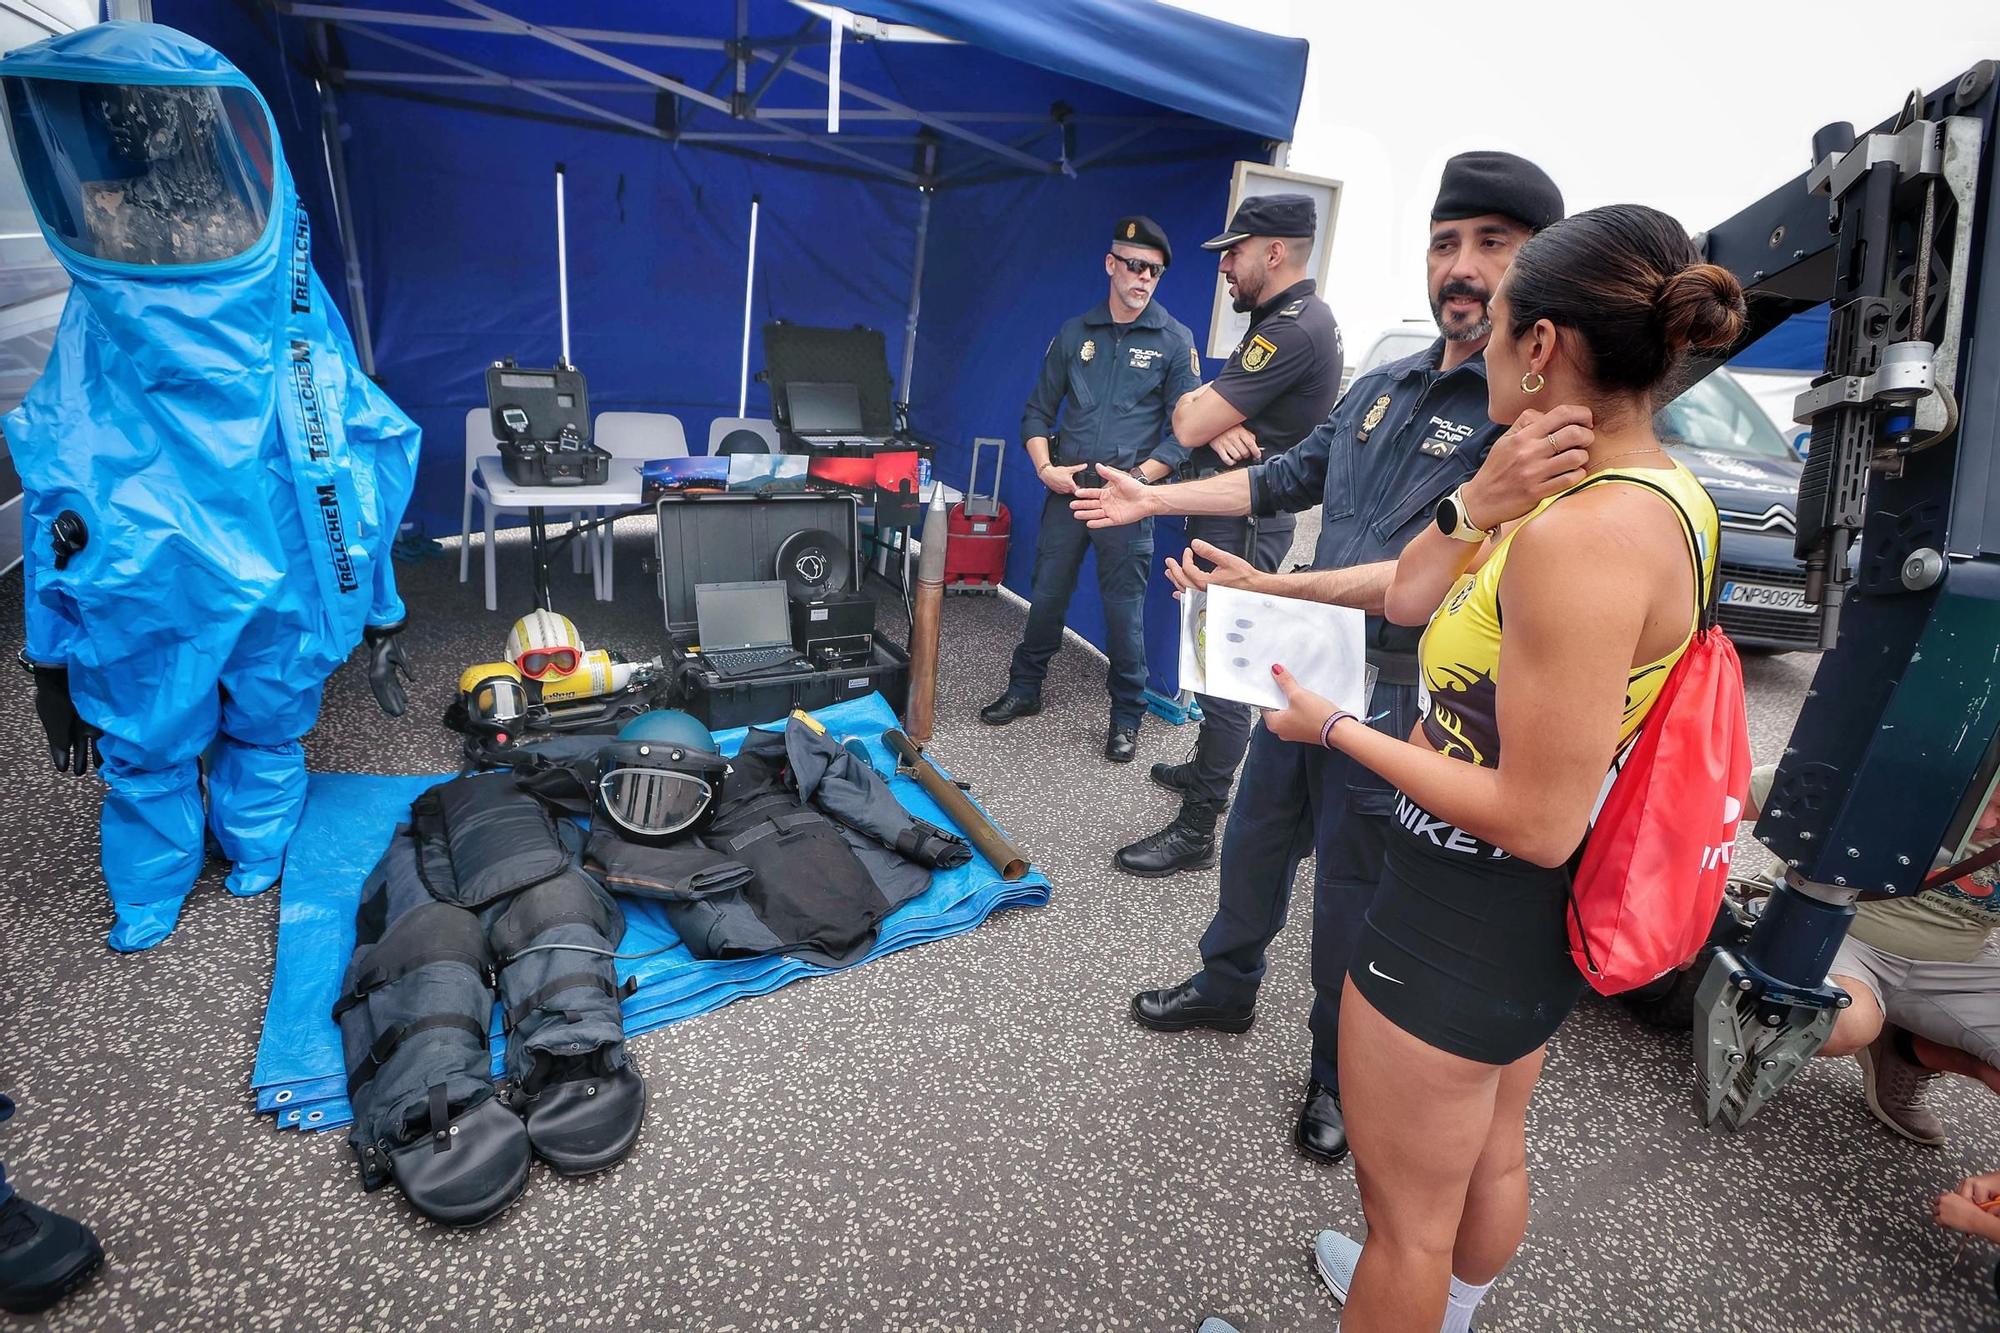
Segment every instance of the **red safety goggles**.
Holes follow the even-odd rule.
[[[517,658],[515,664],[526,677],[540,681],[552,675],[561,676],[572,674],[578,669],[580,662],[580,651],[573,647],[564,646],[548,649],[527,651]]]

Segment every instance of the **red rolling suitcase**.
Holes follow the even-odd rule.
[[[1006,444],[1000,439],[981,438],[973,440],[971,468],[965,499],[950,506],[947,512],[948,542],[943,583],[947,592],[996,594],[1005,575],[1011,532],[1011,514],[999,498],[999,478]],[[996,458],[990,492],[979,492],[977,478],[980,453],[990,445]]]

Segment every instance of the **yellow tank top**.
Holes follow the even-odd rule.
[[[1499,588],[1513,536],[1552,504],[1582,487],[1615,482],[1642,485],[1671,500],[1685,519],[1684,534],[1691,526],[1701,572],[1700,592],[1705,596],[1714,579],[1720,524],[1712,501],[1693,475],[1677,463],[1672,469],[1609,468],[1544,501],[1498,543],[1482,567],[1461,577],[1434,614],[1420,643],[1420,709],[1425,736],[1438,751],[1488,768],[1498,767],[1497,693],[1502,641]],[[1621,750],[1639,730],[1668,675],[1692,639],[1694,620],[1691,606],[1689,635],[1667,656],[1630,671],[1619,741]]]

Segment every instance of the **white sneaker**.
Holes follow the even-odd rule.
[[[1337,1302],[1344,1304],[1347,1299],[1362,1248],[1361,1244],[1338,1232],[1327,1230],[1319,1233],[1314,1244],[1315,1267],[1320,1278]]]

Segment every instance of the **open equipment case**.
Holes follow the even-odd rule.
[[[697,584],[767,581],[776,578],[779,549],[794,534],[816,530],[846,535],[849,571],[837,593],[860,595],[864,570],[859,537],[859,502],[853,495],[767,494],[667,495],[656,501],[658,584],[667,622],[670,667],[678,681],[681,706],[713,730],[776,721],[795,709],[811,710],[879,691],[900,716],[907,705],[910,660],[907,651],[874,632],[871,660],[855,666],[796,670],[747,678],[725,679],[688,652],[698,641],[695,590]]]
[[[887,454],[917,454],[928,459],[934,448],[909,432],[908,404],[896,400],[887,359],[884,335],[878,330],[858,325],[845,328],[814,327],[773,320],[761,328],[766,368],[758,375],[769,386],[773,421],[779,431],[783,452],[818,458],[872,458]],[[791,385],[853,385],[861,417],[851,443],[829,444],[802,437],[792,428]],[[910,528],[921,521],[921,501],[914,472],[903,487],[893,490],[878,483],[871,500],[875,530]]]
[[[587,388],[583,374],[564,360],[552,369],[523,368],[510,357],[489,365],[485,373],[491,429],[498,446],[507,479],[522,486],[598,485],[606,481],[611,454],[592,444]]]

